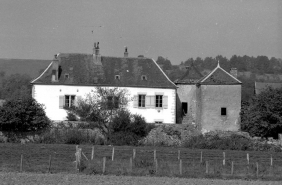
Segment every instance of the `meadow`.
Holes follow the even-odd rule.
[[[0,171],[5,172],[15,172],[58,173],[67,173],[74,174],[78,173],[87,174],[127,175],[136,176],[163,176],[176,177],[199,178],[233,178],[273,180],[282,180],[282,157],[281,153],[260,152],[225,151],[217,150],[195,150],[183,148],[161,147],[143,147],[121,146],[115,146],[113,155],[113,146],[104,146],[100,145],[94,146],[94,151],[93,160],[91,160],[92,150],[92,145],[81,145],[83,155],[82,158],[82,164],[79,173],[76,167],[75,159],[76,145],[54,144],[22,144],[0,143]],[[105,170],[103,173],[103,158],[106,158]],[[247,159],[249,157],[249,165]]]

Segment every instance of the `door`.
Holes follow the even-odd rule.
[[[182,114],[185,115],[187,114],[188,108],[188,103],[186,102],[182,102]]]

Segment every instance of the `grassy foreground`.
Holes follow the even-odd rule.
[[[280,185],[282,182],[266,181],[255,181],[233,180],[224,180],[202,179],[188,179],[180,178],[158,177],[147,177],[125,176],[113,176],[93,175],[91,176],[87,175],[65,174],[46,174],[24,173],[0,173],[0,183],[6,185],[11,184],[34,185],[40,184],[43,185],[55,184],[66,185],[72,185],[81,184],[88,185],[92,184],[99,185],[149,185],[153,184],[158,185],[170,185],[172,184],[177,185],[181,185],[185,184],[190,185],[190,184],[205,185],[226,185],[224,184],[233,185],[269,185]]]

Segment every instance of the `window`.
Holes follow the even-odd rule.
[[[120,80],[120,75],[115,75],[115,79],[118,80]]]
[[[65,77],[66,79],[69,78],[69,74],[65,74]]]
[[[65,95],[65,102],[64,106],[66,107],[70,107],[74,106],[75,96],[76,95]]]
[[[221,116],[226,116],[227,114],[227,109],[224,107],[222,107],[221,110]]]
[[[146,95],[138,95],[138,107],[145,107],[145,99]]]
[[[147,80],[147,76],[146,75],[142,75],[141,78],[141,80]]]
[[[107,99],[107,108],[110,109],[115,109],[119,108],[119,97],[115,96],[108,96]]]
[[[155,107],[160,108],[164,107],[163,106],[163,95],[156,95],[156,100]]]

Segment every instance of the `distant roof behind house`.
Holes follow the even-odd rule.
[[[63,54],[58,55],[59,63],[59,77],[58,82],[52,82],[52,64],[48,66],[44,73],[32,82],[34,84],[47,84],[70,85],[83,85],[104,86],[137,87],[162,88],[177,88],[169,79],[159,67],[154,60],[148,58],[142,57],[135,58],[127,57],[113,57],[101,56],[101,65],[94,64],[92,54],[83,54],[71,53]],[[116,75],[119,75],[119,79],[116,78]]]
[[[175,83],[178,84],[194,84],[198,82],[198,80],[202,78],[203,76],[197,69],[193,64],[190,66],[186,66],[186,71],[184,75],[179,79],[175,80]]]
[[[281,83],[277,82],[275,83],[263,82],[255,82],[255,94],[259,94],[264,90],[269,87],[276,89],[277,88],[282,88],[282,83],[280,82]]]

